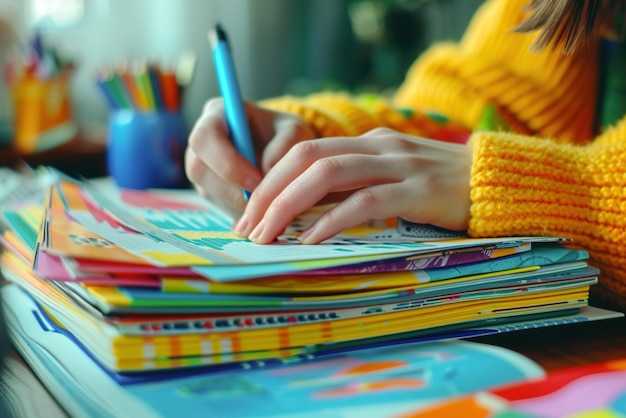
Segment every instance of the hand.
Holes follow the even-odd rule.
[[[300,214],[322,201],[339,201],[321,216],[297,237],[304,244],[318,243],[344,230],[372,219],[383,219],[399,216],[412,222],[428,223],[448,229],[463,230],[467,228],[470,212],[470,181],[472,152],[468,146],[408,136],[388,129],[378,128],[359,137],[326,138],[302,142],[296,145],[270,170],[253,193],[243,215],[232,229],[239,236],[247,236],[256,243],[271,243]]]
[[[301,119],[294,115],[267,110],[247,102],[245,106],[260,169],[255,167],[236,151],[229,138],[229,131],[225,117],[222,98],[209,100],[191,132],[185,157],[185,170],[190,181],[201,195],[222,206],[242,210],[247,205],[241,190],[254,191],[266,172],[297,142],[315,137],[313,130]]]

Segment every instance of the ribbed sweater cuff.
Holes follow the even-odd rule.
[[[472,236],[541,235],[558,235],[571,237],[580,233],[580,228],[586,226],[592,229],[595,225],[587,219],[588,209],[599,204],[598,197],[592,196],[591,179],[586,178],[584,147],[558,145],[548,140],[511,134],[488,132],[477,132],[469,139],[474,151],[471,186],[472,205],[469,231]]]
[[[592,251],[598,251],[602,257],[625,256],[616,254],[626,237],[626,220],[623,215],[626,204],[626,142],[613,141],[609,138],[605,141],[584,146],[560,144],[550,140],[504,133],[480,132],[473,135],[469,143],[473,148],[474,156],[472,171],[471,190],[472,205],[469,232],[475,236],[541,235],[561,236],[571,238]],[[606,135],[616,135],[616,129]]]

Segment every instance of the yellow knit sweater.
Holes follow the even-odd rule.
[[[423,116],[432,112],[445,115],[452,123],[473,131],[488,107],[493,106],[502,111],[512,120],[515,131],[474,131],[468,142],[474,151],[471,187],[472,206],[469,233],[473,236],[552,235],[571,237],[577,246],[590,252],[592,264],[602,270],[599,286],[594,286],[594,292],[609,305],[626,309],[626,118],[594,139],[593,129],[598,73],[598,48],[595,44],[566,57],[556,48],[533,53],[531,46],[536,34],[519,34],[511,31],[524,17],[524,7],[529,0],[489,0],[477,12],[460,43],[435,45],[414,63],[392,101],[388,102],[380,98],[362,98],[341,94],[322,93],[303,98],[283,97],[262,102],[266,107],[298,114],[310,123],[322,137],[358,135],[378,126],[386,126],[409,134],[433,137],[433,121]]]

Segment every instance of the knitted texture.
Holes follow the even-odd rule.
[[[559,144],[550,140],[505,133],[476,132],[470,140],[474,153],[472,176],[472,203],[469,233],[473,236],[545,235],[571,237],[574,245],[589,251],[592,264],[601,269],[602,276],[594,291],[611,304],[626,309],[626,271],[619,266],[626,266],[626,151],[626,120],[607,132],[595,142],[586,146]]]
[[[523,9],[529,0],[492,0],[485,3],[475,15],[460,44],[443,44],[433,47],[417,60],[408,73],[405,81],[395,96],[394,105],[414,108],[423,111],[436,110],[472,128],[476,125],[487,103],[495,103],[516,117],[521,124],[528,127],[539,136],[556,138],[567,142],[584,143],[592,138],[598,65],[598,47],[594,44],[574,55],[564,56],[558,48],[550,48],[534,53],[531,46],[537,34],[521,34],[510,31],[525,17]]]
[[[347,132],[340,123],[332,118],[325,112],[305,104],[305,100],[291,96],[282,97],[261,101],[259,104],[264,107],[277,111],[288,112],[299,116],[304,120],[315,130],[319,137],[325,137],[346,136]]]
[[[453,123],[473,131],[488,105],[495,105],[514,119],[510,125],[518,131],[556,139],[560,141],[584,144],[593,138],[598,69],[598,48],[594,43],[575,55],[564,56],[558,48],[532,52],[532,44],[536,35],[510,32],[525,16],[523,9],[529,0],[489,0],[479,9],[459,44],[444,43],[431,48],[418,59],[410,69],[404,82],[390,104],[380,99],[375,107],[342,93],[323,93],[301,98],[288,96],[262,101],[262,105],[271,109],[290,112],[301,116],[323,137],[359,135],[377,126],[383,126],[413,135],[432,137],[432,129],[424,118],[406,116],[400,109],[411,109],[414,115],[443,114]]]
[[[344,93],[320,93],[302,98],[286,96],[261,101],[260,105],[271,110],[288,112],[300,116],[315,130],[319,137],[356,136],[362,134],[378,127],[386,127],[407,134],[444,140],[451,142],[465,142],[470,132],[459,124],[406,109],[399,109],[392,107],[388,101],[381,97],[374,95],[364,95],[357,97],[352,97]]]

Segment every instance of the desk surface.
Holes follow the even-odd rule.
[[[89,141],[80,138],[76,140],[54,149],[30,155],[19,155],[11,147],[0,147],[0,166],[5,166],[17,168],[22,161],[32,167],[36,167],[42,165],[51,166],[71,176],[89,178],[106,176],[106,148],[103,142]]]
[[[626,358],[626,318],[618,318],[591,322],[515,332],[471,339],[473,341],[501,346],[518,352],[532,359],[547,371],[552,371],[569,367]],[[66,418],[64,412],[40,384],[24,364],[18,355],[13,353],[9,360],[9,372],[1,379],[10,390],[0,387],[0,394],[9,398],[9,403],[15,418]],[[19,399],[18,392],[27,394]],[[37,399],[38,403],[33,403],[31,399]]]
[[[598,321],[514,332],[471,339],[473,341],[505,347],[518,352],[535,361],[547,371],[551,371],[579,365],[583,365],[626,358],[626,317]]]

